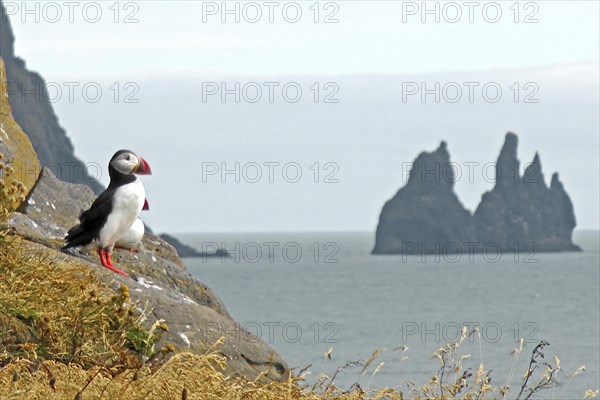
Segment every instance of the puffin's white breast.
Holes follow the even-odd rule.
[[[123,235],[134,222],[142,210],[145,198],[145,190],[143,184],[138,180],[117,188],[113,195],[112,204],[112,210],[100,232],[99,239],[101,247],[113,246],[116,241],[123,236]]]

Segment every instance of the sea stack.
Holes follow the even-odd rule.
[[[484,194],[473,218],[478,240],[483,243],[493,243],[503,250],[524,250],[540,252],[577,251],[582,250],[572,242],[572,233],[576,225],[573,204],[558,178],[558,173],[553,174],[550,188],[545,183],[540,156],[536,153],[531,163],[527,165],[522,177],[519,172],[519,161],[517,157],[517,136],[512,133],[508,133],[496,165],[496,182],[494,188]]]
[[[576,224],[573,205],[556,172],[552,177],[549,188],[545,183],[540,156],[536,153],[532,162],[527,165],[524,172],[520,174],[520,162],[517,157],[518,138],[514,133],[508,133],[496,164],[495,184],[492,190],[483,194],[481,202],[473,215],[463,207],[454,191],[455,176],[445,141],[433,152],[420,154],[413,164],[407,184],[390,200],[384,205],[376,232],[376,242],[372,254],[443,254],[479,251],[484,248],[492,248],[496,251],[518,251],[539,252],[576,251],[582,250],[572,242],[572,234]]]
[[[456,253],[465,250],[465,244],[473,241],[475,235],[470,212],[463,207],[454,191],[455,176],[445,141],[433,152],[422,152],[413,163],[406,186],[399,190],[394,197],[385,204],[381,213],[376,235],[376,243],[372,254]]]

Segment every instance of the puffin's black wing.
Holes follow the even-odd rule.
[[[103,192],[100,195],[93,203],[88,210],[83,211],[79,218],[80,220],[80,224],[87,229],[91,229],[95,227],[101,228],[103,226],[112,210],[112,202],[114,190],[108,189]]]
[[[79,217],[80,223],[69,230],[65,239],[66,243],[63,247],[64,250],[71,247],[87,245],[96,238],[107,220],[113,206],[112,202],[114,189],[107,189],[95,200],[88,210],[83,211]]]

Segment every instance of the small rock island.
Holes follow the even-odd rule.
[[[163,233],[158,236],[176,249],[179,256],[185,258],[196,258],[217,257],[224,258],[229,257],[229,253],[225,250],[220,248],[213,252],[201,252],[197,250],[193,247],[186,244],[181,241],[174,236],[166,233]]]
[[[518,137],[514,134],[508,133],[496,164],[494,189],[483,194],[481,201],[473,215],[463,206],[454,191],[455,178],[446,143],[442,142],[436,151],[420,153],[412,166],[407,183],[383,206],[376,233],[376,242],[372,254],[447,254],[479,251],[490,246],[496,251],[529,251],[542,252],[581,251],[580,247],[573,243],[572,234],[576,224],[573,205],[556,172],[552,176],[550,187],[546,186],[538,153],[521,176],[517,156]]]

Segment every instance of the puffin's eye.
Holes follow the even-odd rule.
[[[127,161],[130,161],[131,157],[130,155],[127,155],[126,158]]]

